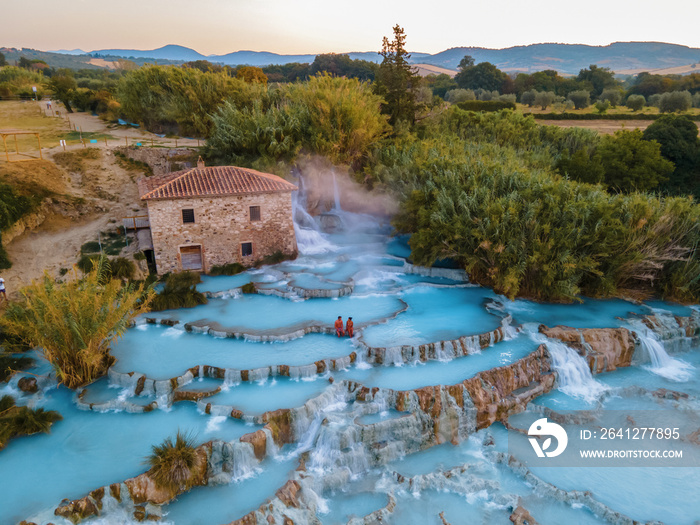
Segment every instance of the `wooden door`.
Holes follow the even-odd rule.
[[[181,261],[182,269],[185,270],[202,271],[202,253],[201,246],[187,246],[180,248]]]

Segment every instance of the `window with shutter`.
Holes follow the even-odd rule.
[[[250,214],[250,221],[260,221],[261,219],[261,210],[260,206],[250,206],[249,210]]]
[[[253,254],[253,249],[252,242],[248,242],[244,243],[241,243],[241,253],[243,257],[250,256]]]

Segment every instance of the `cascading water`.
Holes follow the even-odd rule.
[[[639,342],[640,357],[645,361],[650,361],[650,365],[646,365],[645,368],[654,373],[669,380],[679,382],[688,381],[692,376],[695,367],[682,360],[670,356],[659,337],[659,335],[646,327],[643,323],[633,322],[633,327]],[[685,334],[677,329],[677,325],[674,320],[673,333],[685,338]],[[663,316],[657,316],[657,319],[663,319]]]
[[[292,208],[294,229],[298,248],[300,253],[306,255],[316,255],[335,251],[337,248],[322,235],[315,220],[306,210],[306,197],[304,191],[303,178],[299,177],[299,190],[292,193]]]
[[[557,373],[558,389],[569,396],[580,398],[588,402],[592,402],[598,399],[601,394],[608,389],[594,378],[586,361],[576,351],[560,341],[548,338],[536,331],[536,327],[529,325],[524,328],[535,342],[546,345],[552,359],[552,364]]]

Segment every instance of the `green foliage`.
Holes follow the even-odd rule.
[[[660,98],[659,103],[659,108],[662,113],[677,112],[686,111],[692,107],[692,97],[689,91],[674,91],[667,93],[663,93]]]
[[[53,93],[54,98],[60,100],[65,106],[67,111],[71,113],[73,112],[71,102],[74,96],[77,85],[73,73],[69,70],[62,69],[56,74],[52,76],[49,82],[49,86]]]
[[[510,297],[522,296],[543,300],[571,301],[581,294],[605,297],[633,291],[641,295],[655,293],[686,300],[700,294],[700,269],[696,247],[700,238],[700,209],[688,199],[660,199],[639,193],[610,195],[599,185],[583,184],[556,176],[551,169],[559,161],[587,174],[591,158],[596,159],[602,140],[595,132],[537,125],[533,118],[509,112],[475,114],[453,108],[442,115],[439,125],[426,130],[425,138],[407,137],[381,149],[374,154],[372,173],[380,182],[396,189],[403,202],[393,225],[401,232],[411,233],[412,260],[422,265],[449,258],[468,271],[472,281],[487,285]],[[598,179],[606,162],[614,167],[614,156],[631,149],[633,173],[642,177],[643,167],[633,165],[648,153],[638,132],[630,136],[609,138],[609,154],[599,159]]]
[[[663,115],[643,131],[643,139],[656,141],[660,144],[663,157],[672,162],[675,166],[674,172],[670,175],[668,183],[664,185],[664,189],[676,194],[694,194],[696,198],[700,197],[700,182],[697,177],[700,172],[700,138],[698,138],[698,126],[686,115]]]
[[[439,75],[428,75],[424,80],[428,86],[432,88],[434,96],[440,97],[446,100],[446,96],[448,92],[457,88],[456,82],[447,74],[441,74]]]
[[[515,103],[503,101],[495,100],[484,101],[480,100],[467,100],[456,104],[456,106],[465,111],[474,111],[495,112],[507,109],[515,109]]]
[[[58,284],[46,273],[43,279],[21,290],[22,298],[20,302],[10,303],[4,315],[0,320],[0,326],[9,334],[19,338],[28,344],[41,347],[45,358],[52,364],[59,382],[70,388],[75,388],[89,383],[104,374],[114,360],[109,354],[109,345],[123,334],[132,319],[148,306],[150,291],[145,294],[142,286],[123,285],[120,281],[107,279],[103,265],[98,263],[92,271],[79,280],[75,274],[73,279]]]
[[[413,90],[419,83],[419,77],[407,60],[412,56],[405,50],[406,36],[403,29],[397,24],[393,29],[393,40],[389,41],[387,37],[383,38],[382,50],[380,52],[383,58],[375,77],[375,92],[385,100],[382,106],[382,112],[389,116],[389,123],[394,126],[403,121],[411,124],[415,121],[416,105]]]
[[[152,453],[146,461],[151,467],[148,473],[159,487],[168,490],[174,494],[185,491],[193,486],[195,473],[202,468],[202,459],[196,450],[194,437],[178,431],[174,441],[170,437],[165,439],[162,444],[152,446]]]
[[[151,311],[158,311],[192,307],[207,303],[207,299],[203,294],[196,290],[196,284],[201,283],[201,278],[199,274],[195,272],[180,272],[182,273],[171,274],[166,277],[164,285],[162,289],[153,299],[150,305]]]
[[[484,89],[490,91],[501,91],[507,78],[507,74],[498,69],[496,66],[488,62],[483,62],[478,64],[465,67],[460,70],[455,77],[458,86],[465,89]]]
[[[537,95],[537,91],[533,89],[522,93],[521,98],[521,103],[530,107],[534,106],[536,97]]]
[[[267,162],[292,161],[303,147],[311,152],[325,156],[337,164],[354,164],[360,162],[389,129],[384,116],[379,113],[381,99],[371,91],[370,86],[355,79],[335,78],[328,75],[319,75],[304,83],[293,85],[276,92],[277,103],[267,106],[257,101],[251,108],[239,107],[229,100],[213,117],[214,129],[207,143],[207,156],[220,161],[237,164],[252,165],[256,162]]]
[[[310,150],[326,157],[336,164],[352,164],[359,161],[389,130],[386,118],[379,113],[381,102],[381,98],[372,93],[370,86],[355,79],[335,78],[327,74],[313,77],[306,83],[293,86],[288,95],[291,103],[296,109],[296,113],[301,115],[305,132],[304,142]]]
[[[225,275],[229,276],[236,275],[246,270],[244,266],[239,263],[228,263],[230,264],[219,265],[215,265],[211,267],[208,273],[213,276]]]
[[[674,168],[673,164],[661,156],[660,145],[655,142],[645,141],[641,131],[637,129],[632,131],[618,131],[613,135],[603,136],[596,154],[603,168],[605,182],[612,188],[618,191],[648,191],[654,189],[661,183],[666,181]]]
[[[251,107],[254,100],[265,98],[266,90],[265,85],[258,83],[247,83],[242,80],[232,78],[225,73],[203,72],[195,68],[184,68],[168,66],[144,66],[125,75],[119,82],[116,89],[117,99],[121,105],[121,111],[126,118],[143,124],[149,130],[159,132],[172,132],[206,138],[212,126],[210,115],[214,113],[224,100],[233,100],[238,106]]]
[[[241,287],[241,289],[242,293],[247,294],[253,294],[257,293],[257,289],[253,283],[247,283]]]
[[[646,104],[646,98],[642,95],[630,95],[627,100],[625,105],[633,111],[640,111]]]
[[[29,435],[41,432],[49,434],[51,425],[55,422],[63,419],[61,415],[55,411],[45,411],[43,408],[33,409],[23,406],[16,406],[15,401],[11,396],[5,395],[0,400],[0,450],[6,446],[10,439],[25,435]]]
[[[24,99],[32,99],[36,96],[32,89],[33,85],[37,87],[37,91],[36,95],[40,100],[45,94],[46,79],[41,73],[13,66],[7,66],[0,68],[0,97],[18,97]]]
[[[546,110],[550,105],[554,103],[556,96],[554,92],[548,91],[541,91],[536,94],[534,101],[534,105],[539,106],[542,110]]]
[[[369,81],[374,80],[378,67],[375,63],[363,60],[354,60],[345,54],[336,54],[330,53],[317,55],[310,67],[310,75],[316,75],[320,73],[327,73],[337,77],[355,78],[362,81]]]
[[[236,78],[240,79],[248,83],[258,83],[266,85],[268,81],[268,77],[266,76],[261,68],[253,66],[244,66],[237,69]]]
[[[0,67],[3,67],[8,65],[4,54],[0,52]]]
[[[585,90],[577,90],[569,93],[567,98],[574,103],[575,109],[584,109],[590,106],[590,93]]]
[[[611,107],[615,108],[618,104],[619,106],[622,96],[620,90],[615,88],[605,88],[599,97],[599,100],[604,100],[609,102]]]
[[[458,88],[446,92],[445,99],[448,102],[455,104],[466,101],[471,101],[476,100],[476,96],[473,90],[469,90]]]
[[[7,382],[16,371],[28,368],[34,363],[33,359],[25,356],[17,357],[4,353],[0,353],[0,382]]]
[[[251,165],[260,158],[276,161],[291,161],[302,147],[302,119],[287,103],[266,108],[258,101],[251,107],[238,108],[232,101],[227,101],[212,117],[213,129],[206,146],[206,156],[217,161],[237,165]]]
[[[604,114],[611,106],[610,102],[607,100],[599,100],[595,103],[595,107],[599,114]]]
[[[616,82],[614,78],[614,73],[608,68],[595,65],[590,65],[588,69],[584,69],[580,70],[577,80],[581,86],[588,86],[588,89],[598,98],[606,88],[610,88],[615,86]]]

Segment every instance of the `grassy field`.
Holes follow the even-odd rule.
[[[593,104],[587,108],[579,110],[573,109],[564,109],[563,104],[556,104],[551,106],[544,110],[538,107],[531,107],[518,103],[516,106],[518,110],[526,114],[568,113],[579,114],[597,114],[598,112]],[[642,110],[635,112],[625,106],[620,105],[614,108],[609,108],[605,114],[612,115],[658,115],[660,112],[658,108],[645,106]],[[692,108],[683,114],[690,115],[700,115],[700,108]]]
[[[61,118],[45,116],[40,106],[41,102],[27,101],[0,101],[0,130],[11,129],[18,129],[40,133],[42,147],[54,147],[58,145],[60,139],[64,139],[69,130],[67,122]],[[32,153],[36,155],[38,151],[37,139],[32,135],[23,136],[18,135],[17,142],[20,152]],[[7,137],[7,146],[11,156],[15,151],[14,137]],[[5,150],[0,143],[0,159],[4,160]]]

